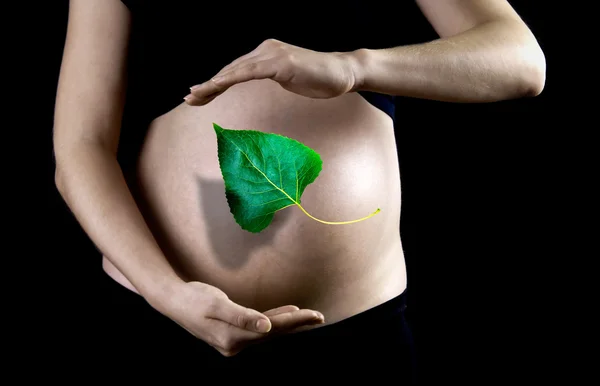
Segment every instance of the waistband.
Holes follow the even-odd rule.
[[[376,306],[337,322],[320,327],[295,333],[290,335],[300,335],[304,336],[311,335],[327,334],[332,330],[352,330],[372,324],[376,324],[377,320],[385,319],[404,312],[407,306],[408,289],[405,289],[402,293]],[[103,278],[103,282],[102,288],[104,292],[102,296],[109,298],[111,302],[113,301],[121,304],[149,308],[149,304],[138,294],[124,287],[107,274],[102,272]]]
[[[371,104],[385,113],[391,117],[392,121],[396,122],[395,121],[395,97],[390,95],[372,92],[366,91],[359,91],[358,94],[365,98]]]
[[[364,329],[367,326],[377,325],[377,321],[383,320],[405,312],[407,305],[408,290],[406,288],[402,293],[378,305],[354,315],[340,321],[327,325],[313,329],[300,332],[292,335],[310,335],[327,334],[334,330],[341,330],[356,331]]]

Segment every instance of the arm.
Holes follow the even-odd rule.
[[[454,102],[491,102],[529,96],[536,96],[542,92],[545,82],[545,56],[532,33],[506,0],[416,0],[422,11],[439,35],[439,39],[426,43],[377,50],[363,49],[350,53],[356,81],[354,91],[364,90],[396,95]]]
[[[171,285],[180,281],[164,256],[144,221],[128,189],[116,157],[124,99],[126,56],[130,22],[127,8],[118,0],[72,0],[70,4],[68,28],[57,93],[53,138],[56,162],[56,185],[60,193],[80,224],[95,244],[130,281],[143,296],[152,303],[159,299],[159,294],[167,292]]]
[[[311,98],[330,98],[354,91],[370,91],[393,95],[453,102],[491,102],[539,95],[544,88],[546,67],[544,54],[532,33],[506,0],[415,0],[441,38],[430,42],[383,49],[359,49],[355,51],[326,53],[302,48],[269,38],[251,52],[238,58],[220,70],[213,78],[191,88],[191,93],[184,98],[189,105],[197,106],[209,103],[233,85],[255,79],[272,79],[289,91]]]
[[[315,316],[314,311],[291,306],[280,307],[261,313],[234,303],[218,288],[199,282],[185,282],[178,277],[166,259],[147,226],[127,186],[116,157],[124,99],[126,55],[130,21],[128,11],[119,0],[71,0],[67,36],[59,81],[55,112],[54,137],[57,188],[83,228],[95,244],[125,276],[152,306],[194,335],[208,343],[224,355],[234,355],[253,341],[267,339],[274,333],[283,333],[308,324],[323,323],[323,315]]]

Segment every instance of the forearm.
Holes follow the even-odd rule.
[[[513,21],[494,21],[478,26],[458,35],[425,43],[377,50],[363,49],[350,53],[354,63],[356,83],[355,91],[372,91],[394,95],[453,102],[490,102],[536,95],[541,92],[545,79],[545,63],[543,54],[536,41],[528,30]]]
[[[61,150],[57,155],[57,186],[63,198],[82,227],[101,252],[111,261],[149,302],[158,302],[163,293],[168,292],[171,287],[181,282],[165,257],[146,224],[127,186],[119,165],[113,153],[96,145],[77,145]]]

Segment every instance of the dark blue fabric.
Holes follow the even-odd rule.
[[[99,283],[100,289],[90,320],[99,325],[85,342],[88,352],[110,352],[110,362],[128,371],[146,373],[150,369],[181,375],[186,374],[195,378],[195,383],[204,384],[215,375],[219,376],[221,383],[229,384],[233,377],[238,376],[249,381],[270,379],[276,374],[284,374],[291,379],[310,379],[319,384],[323,376],[335,376],[336,384],[367,377],[370,385],[388,384],[391,378],[397,385],[416,385],[416,358],[412,331],[406,319],[407,292],[342,321],[311,330],[281,336],[254,346],[249,346],[234,357],[225,357],[205,342],[196,338],[174,322],[151,307],[143,298],[120,285],[104,273]]]
[[[364,92],[362,91],[358,93],[361,95],[370,103],[387,114],[395,121],[395,97],[390,95],[383,94],[371,92]]]

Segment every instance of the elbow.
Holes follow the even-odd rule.
[[[513,84],[511,92],[513,98],[523,98],[539,96],[544,91],[546,80],[546,60],[545,55],[538,41],[531,31],[521,23],[515,24],[511,22],[507,31],[507,36],[512,36],[513,38],[507,40],[512,43],[505,47],[504,55],[501,55],[495,63],[504,63],[505,84]]]
[[[546,77],[546,61],[544,53],[538,43],[534,40],[532,43],[523,45],[519,52],[515,55],[516,63],[514,70],[517,75],[518,84],[515,97],[520,98],[535,97],[540,95],[543,91],[545,87]]]
[[[71,162],[72,157],[64,156],[64,149],[58,150],[55,149],[54,155],[55,163],[54,180],[54,184],[56,189],[63,199],[66,199],[66,191],[68,187],[67,174],[65,171],[65,160],[68,166],[69,162]]]
[[[546,63],[544,55],[540,48],[539,52],[532,58],[528,60],[525,65],[525,68],[522,72],[523,75],[522,80],[523,85],[522,90],[523,97],[535,97],[540,95],[543,91],[545,87],[546,77]]]
[[[64,175],[61,168],[57,165],[55,169],[54,178],[54,183],[56,188],[60,195],[64,197],[66,188],[66,184],[65,180]]]
[[[69,158],[63,155],[64,152],[63,147],[58,145],[56,139],[55,140],[53,146],[53,155],[55,167],[54,174],[54,185],[60,195],[64,198],[64,193],[66,186],[63,164],[65,158]]]
[[[532,79],[525,83],[522,89],[522,92],[516,96],[523,98],[530,98],[539,96],[543,92],[544,88],[544,80],[537,79]]]
[[[546,64],[544,56],[541,52],[539,53],[530,53],[527,58],[515,55],[516,61],[509,66],[505,66],[501,71],[502,75],[498,74],[495,92],[488,96],[488,100],[497,101],[537,97],[542,93],[545,87],[546,77]],[[489,90],[491,88],[485,87]]]

